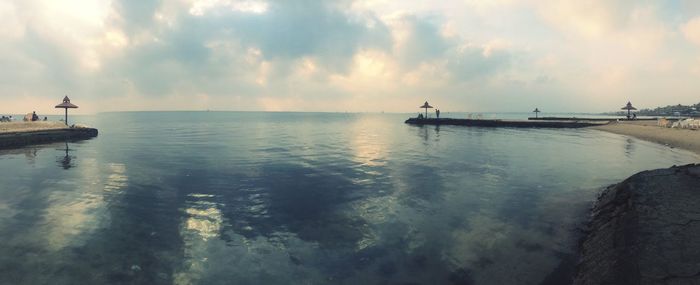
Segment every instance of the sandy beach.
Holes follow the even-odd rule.
[[[31,122],[25,122],[6,122],[0,123],[0,134],[4,133],[27,132],[45,130],[62,129],[66,129],[68,128],[64,123],[60,122],[43,121]]]
[[[657,126],[656,121],[626,121],[624,122],[613,122],[609,124],[601,126],[595,126],[591,128],[623,135],[627,135],[676,148],[686,149],[694,152],[700,155],[700,131],[685,129],[667,128]]]

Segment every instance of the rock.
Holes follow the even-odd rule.
[[[130,269],[135,272],[138,272],[142,270],[140,266],[135,264],[131,266]]]
[[[462,268],[450,273],[448,279],[450,282],[450,284],[459,285],[469,285],[474,284],[474,282],[471,276],[471,271],[467,269],[463,268]]]
[[[589,232],[582,242],[580,250],[581,256],[574,281],[576,285],[602,284],[700,284],[700,163],[683,166],[641,172],[618,184],[610,186],[601,194],[592,211],[592,219],[588,224]]]
[[[301,259],[293,255],[290,255],[289,258],[291,262],[295,265],[302,265],[302,263]]]

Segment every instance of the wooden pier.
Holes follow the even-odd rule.
[[[416,125],[452,125],[476,127],[490,127],[495,128],[499,127],[514,128],[579,128],[604,125],[608,123],[611,120],[557,120],[503,120],[481,119],[476,119],[430,118],[410,118],[404,123]]]

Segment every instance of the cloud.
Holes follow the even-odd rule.
[[[482,78],[508,69],[511,57],[511,52],[505,44],[495,42],[481,45],[471,43],[457,35],[444,33],[443,27],[447,24],[444,20],[434,17],[421,17],[410,14],[401,16],[393,22],[392,26],[396,41],[394,53],[403,68],[403,72],[410,74],[421,70],[431,73],[435,80],[443,81],[447,84],[455,84],[455,81],[462,81]],[[424,74],[414,76],[417,82],[427,79],[431,76]]]
[[[233,34],[240,40],[261,50],[266,59],[290,59],[311,56],[319,59],[319,63],[333,71],[344,72],[353,56],[359,49],[387,49],[390,45],[389,31],[380,20],[370,13],[351,15],[339,10],[338,6],[318,1],[277,1],[270,3],[266,14],[234,13],[229,22]]]
[[[477,47],[468,45],[459,47],[450,51],[449,57],[448,66],[455,80],[476,79],[485,77],[491,75],[500,71],[504,71],[510,69],[512,55],[507,49],[488,44],[482,47]]]
[[[114,16],[119,23],[121,27],[130,32],[134,32],[135,30],[146,29],[150,28],[153,22],[155,14],[158,9],[161,5],[162,0],[140,0],[136,1],[130,0],[117,0],[112,2],[112,8],[114,11]]]
[[[685,39],[694,44],[700,46],[700,17],[697,17],[690,20],[681,27],[681,30],[685,38]]]
[[[567,103],[582,109],[603,111],[631,98],[641,107],[665,104],[661,89],[679,96],[674,101],[691,103],[700,87],[693,78],[699,69],[697,47],[686,43],[700,44],[700,21],[693,12],[700,7],[689,2],[677,5],[646,1],[522,1],[500,0],[487,3],[476,1],[449,1],[434,3],[415,1],[339,0],[335,1],[217,0],[78,1],[19,0],[0,3],[0,64],[0,95],[47,100],[47,110],[66,93],[95,111],[118,110],[117,105],[136,110],[139,106],[114,102],[144,101],[144,108],[182,109],[188,97],[197,108],[259,110],[363,110],[409,111],[427,96],[461,110],[519,110],[522,102],[538,101],[567,110]],[[37,101],[24,99],[0,106],[2,112],[28,108]]]
[[[394,30],[398,43],[397,42],[398,56],[402,58],[402,62],[410,67],[414,66],[423,62],[441,58],[450,47],[455,44],[452,40],[444,37],[440,33],[439,27],[434,23],[435,19],[425,18],[420,18],[415,15],[405,15],[396,20],[394,26]]]
[[[128,82],[133,82],[138,90],[154,96],[185,88],[223,95],[262,92],[261,86],[279,82],[282,87],[300,62],[310,59],[327,73],[346,73],[356,52],[365,49],[386,49],[392,44],[388,28],[371,13],[347,13],[341,10],[342,6],[316,1],[267,1],[264,10],[259,10],[250,4],[226,1],[209,1],[207,5],[198,5],[196,1],[191,7],[178,7],[171,16],[153,9],[149,14],[158,15],[166,19],[146,32],[149,37],[130,47],[120,56],[112,59],[110,72],[123,76]],[[141,10],[137,7],[125,8],[119,4],[117,11]],[[145,31],[131,31],[130,38],[140,37]],[[151,19],[143,14],[136,14],[138,19]],[[117,18],[122,19],[131,14],[126,13]],[[138,26],[146,26],[151,22],[147,21]],[[187,83],[182,82],[181,78],[187,78]],[[281,94],[289,92],[275,92]]]

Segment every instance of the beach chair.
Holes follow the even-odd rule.
[[[700,129],[700,120],[695,119],[691,119],[691,121],[689,125],[690,128],[695,130]]]
[[[686,129],[692,128],[691,127],[691,125],[693,120],[691,119],[684,119],[683,121],[682,119],[680,126],[681,124],[681,128]]]

